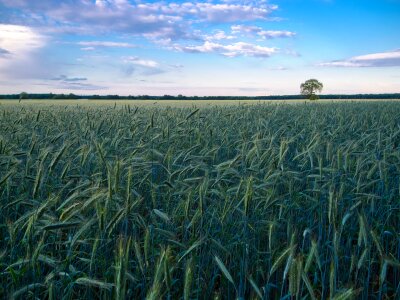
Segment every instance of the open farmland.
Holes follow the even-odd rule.
[[[252,105],[181,107],[119,105],[37,105],[6,103],[0,106],[0,298],[103,299],[145,298],[150,299],[291,299],[400,299],[400,102],[308,103],[288,104],[256,104]]]
[[[26,105],[39,107],[68,106],[75,106],[86,107],[95,105],[98,106],[112,106],[121,107],[125,106],[152,107],[171,107],[186,108],[195,107],[226,106],[255,105],[266,104],[264,105],[277,104],[303,104],[310,101],[305,99],[287,100],[205,100],[120,100],[78,99],[57,100],[39,99],[24,99],[20,102]],[[318,102],[322,104],[331,103],[349,102],[356,103],[360,102],[364,103],[367,102],[369,103],[386,101],[395,102],[400,102],[399,99],[384,100],[380,99],[322,99]],[[4,99],[0,99],[0,105],[6,106],[15,105],[20,105],[19,100]]]

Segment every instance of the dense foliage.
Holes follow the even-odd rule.
[[[400,103],[358,103],[267,105],[197,108],[150,108],[123,106],[54,106],[2,105],[0,111],[0,297],[66,299],[98,298],[199,299],[217,298],[276,299],[293,296],[299,299],[399,299],[400,293]]]
[[[301,95],[305,96],[307,99],[311,100],[315,100],[319,99],[319,97],[317,93],[320,93],[321,92],[323,88],[323,84],[316,79],[309,79],[300,85]]]

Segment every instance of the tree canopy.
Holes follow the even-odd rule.
[[[310,79],[301,84],[300,88],[301,92],[301,94],[311,100],[315,100],[318,99],[318,95],[315,93],[319,92],[320,93],[321,92],[323,88],[323,84],[316,79]]]

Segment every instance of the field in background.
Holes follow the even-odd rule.
[[[110,101],[43,101],[22,100],[22,104],[0,101],[0,298],[99,299],[284,299],[399,299],[400,292],[400,102],[323,102],[294,105],[283,104],[259,105],[257,101],[247,101],[256,105],[212,105],[221,102],[139,101]]]
[[[338,99],[332,100],[325,100],[311,101],[303,99],[293,100],[213,100],[160,100],[156,101],[152,100],[40,100],[30,99],[28,100],[22,100],[20,104],[18,100],[0,100],[0,105],[13,105],[17,104],[34,105],[49,105],[53,106],[64,105],[73,105],[86,106],[90,105],[119,106],[129,105],[133,106],[158,107],[165,107],[169,106],[174,107],[194,107],[192,106],[200,107],[217,106],[244,105],[267,104],[291,104],[314,103],[312,102],[321,103],[346,102],[352,103],[357,102],[386,102],[390,101],[395,102],[400,102],[399,99],[388,100],[376,99],[357,99],[351,100],[347,99],[339,100]]]

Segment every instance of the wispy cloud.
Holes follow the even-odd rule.
[[[97,49],[94,47],[81,47],[83,48],[79,48],[83,51],[93,51]]]
[[[82,91],[95,91],[106,90],[109,88],[105,86],[104,86],[87,83],[75,82],[60,82],[56,84],[50,84],[42,83],[37,85],[49,86],[49,87],[61,90],[65,90],[73,92]]]
[[[277,52],[278,48],[273,48],[256,45],[250,43],[240,42],[230,44],[226,45],[207,41],[203,43],[205,44],[194,46],[187,46],[175,45],[174,49],[178,51],[190,53],[217,53],[227,57],[249,56],[256,57],[268,57]]]
[[[278,7],[274,5],[266,5],[264,1],[255,1],[254,5],[248,4],[232,4],[226,3],[222,4],[206,3],[184,3],[180,8],[180,15],[192,15],[201,20],[205,20],[218,23],[233,22],[240,20],[248,20],[246,21],[261,19],[265,19],[272,11],[277,9]]]
[[[87,78],[83,77],[69,77],[65,75],[60,75],[60,76],[52,78],[50,79],[54,81],[67,82],[76,82],[87,81]]]
[[[221,30],[215,30],[212,34],[208,35],[205,35],[205,40],[211,40],[209,41],[216,40],[230,40],[238,38],[236,36],[227,34],[225,31]]]
[[[130,77],[133,73],[137,73],[141,75],[148,76],[160,74],[167,72],[162,67],[159,62],[150,59],[146,59],[140,58],[136,56],[130,56],[126,57],[122,57],[124,63],[123,70],[124,75]]]
[[[231,25],[232,34],[243,34],[251,36],[258,36],[264,39],[279,38],[295,37],[296,33],[289,31],[264,30],[263,28],[257,26],[241,25],[233,25],[232,27]]]
[[[370,54],[358,56],[343,60],[339,60],[321,63],[317,65],[327,67],[351,67],[355,68],[360,67],[395,67],[400,66],[400,49],[397,50]]]
[[[159,67],[159,63],[153,60],[149,60],[138,58],[140,57],[132,56],[131,56],[123,58],[124,62],[149,68],[155,68]]]
[[[184,65],[180,64],[170,64],[169,67],[175,69],[180,69],[184,68]]]
[[[103,90],[108,89],[107,87],[94,84],[88,82],[88,78],[84,77],[71,77],[64,75],[59,75],[48,80],[38,85],[48,86],[57,89],[71,91],[85,91],[90,90],[88,91]]]
[[[284,71],[288,70],[288,68],[283,66],[278,66],[276,67],[272,67],[268,68],[268,70],[275,71]]]
[[[138,46],[128,43],[119,42],[105,41],[80,41],[82,42],[78,42],[78,45],[87,47],[86,48],[86,50],[88,50],[87,48],[102,47],[106,47],[125,48],[134,48]]]

